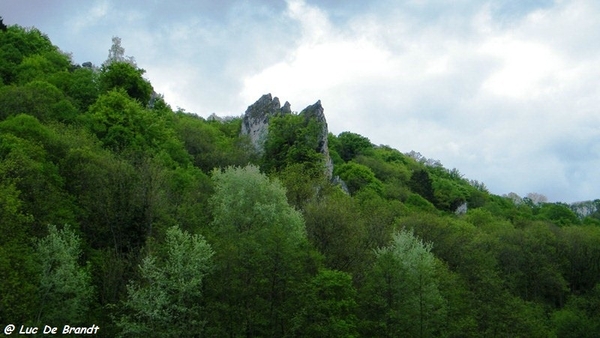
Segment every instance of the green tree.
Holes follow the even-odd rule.
[[[39,293],[40,306],[37,318],[38,324],[50,323],[54,325],[65,324],[85,324],[86,317],[93,295],[93,289],[90,284],[91,279],[88,269],[79,265],[79,261],[81,254],[81,239],[67,226],[60,230],[53,225],[48,226],[49,234],[37,242],[36,251],[41,270]]]
[[[3,22],[3,19],[0,15],[0,31],[5,32],[6,32],[8,28]]]
[[[347,162],[355,158],[359,155],[366,155],[372,153],[373,149],[373,145],[368,138],[355,133],[345,131],[341,133],[337,136],[338,144],[334,144],[338,147],[335,149],[344,161]]]
[[[31,244],[32,233],[31,228],[32,217],[23,213],[21,201],[19,197],[20,193],[14,184],[14,180],[7,178],[4,170],[4,162],[0,162],[0,234],[0,276],[0,316],[3,322],[11,323],[15,322],[24,323],[31,323],[35,317],[38,304],[36,291],[38,282],[38,267],[36,263],[34,249]]]
[[[179,112],[176,116],[173,128],[174,128],[176,137],[182,142],[185,149],[192,158],[193,164],[201,169],[206,173],[210,173],[215,168],[222,168],[231,165],[245,165],[251,162],[253,153],[245,139],[239,137],[239,124],[235,121],[217,122],[208,122],[197,116]],[[238,131],[231,133],[229,129],[232,127]]]
[[[35,28],[24,28],[16,25],[12,25],[5,31],[0,34],[0,75],[5,85],[9,85],[15,83],[17,75],[17,69],[19,65],[25,57],[37,54],[42,54],[48,52],[58,52],[58,48],[53,45],[47,36]]]
[[[60,147],[56,147],[56,135],[34,118],[26,115],[20,115],[0,123],[0,177],[14,183],[16,188],[20,191],[19,197],[22,202],[22,210],[26,215],[32,215],[34,235],[40,235],[45,233],[45,224],[61,222],[70,224],[73,220],[73,207],[72,202],[64,191],[64,179],[60,176],[57,165],[54,161],[55,152],[60,153]]]
[[[91,106],[88,113],[89,117],[90,128],[102,142],[105,147],[114,151],[123,151],[127,150],[144,151],[153,148],[157,148],[165,142],[171,137],[170,130],[166,128],[165,122],[161,116],[157,116],[154,112],[143,108],[139,103],[133,100],[125,94],[123,90],[113,90],[100,96],[96,102]]]
[[[212,292],[209,311],[212,317],[207,334],[217,336],[261,336],[280,337],[289,332],[293,315],[298,308],[300,287],[311,277],[306,269],[311,266],[312,259],[307,246],[306,232],[301,214],[287,204],[285,190],[277,180],[271,181],[253,165],[242,168],[228,168],[223,171],[215,170],[213,174],[215,189],[211,202],[214,217],[212,227],[216,266],[215,273],[207,282]]]
[[[86,112],[91,104],[95,102],[99,95],[98,72],[92,69],[83,67],[84,68],[77,68],[72,71],[67,71],[57,72],[49,76],[47,81],[51,83],[63,92],[73,103],[77,108],[80,113]]]
[[[436,206],[436,200],[433,185],[433,181],[430,177],[428,172],[424,169],[421,169],[414,171],[410,178],[409,185],[412,191],[418,194]]]
[[[362,275],[373,253],[367,249],[367,229],[358,204],[349,196],[340,192],[327,196],[320,200],[314,200],[305,207],[304,215],[309,240],[324,257],[324,263],[328,268],[350,273],[355,277]]]
[[[294,326],[293,328],[294,336],[303,337],[357,337],[358,333],[356,329],[357,325],[357,319],[355,313],[357,307],[356,298],[356,291],[352,284],[352,277],[348,274],[343,272],[332,270],[322,269],[310,282],[307,287],[307,291],[303,292],[305,304],[294,319]]]
[[[76,118],[77,110],[58,88],[48,82],[37,80],[21,86],[7,86],[0,89],[0,120],[5,119],[10,116],[15,116],[19,114],[26,114],[31,115],[42,121],[58,120],[64,122],[71,122]]]
[[[438,262],[431,252],[432,243],[425,243],[413,235],[410,231],[404,229],[393,235],[392,243],[388,246],[377,250],[377,259],[373,268],[368,276],[363,292],[362,308],[364,316],[363,333],[368,336],[391,337],[405,336],[422,337],[437,336],[441,334],[441,325],[445,319],[445,302],[439,290],[439,283],[436,270]]]
[[[353,194],[362,189],[371,189],[380,195],[383,191],[383,186],[380,180],[378,180],[372,170],[367,166],[354,162],[350,162],[338,167],[335,172],[347,185],[349,191]]]
[[[25,57],[16,69],[17,73],[16,78],[17,83],[24,84],[34,80],[47,80],[50,75],[62,71],[67,71],[71,65],[69,57],[57,51],[52,51],[48,52],[45,52],[41,54],[36,54]]]
[[[324,170],[324,161],[323,156],[319,151],[319,138],[322,128],[321,124],[314,119],[308,119],[301,115],[288,114],[271,118],[269,122],[269,132],[264,147],[263,163],[262,167],[266,172],[277,171],[282,169],[289,165],[298,163],[305,164],[306,168],[312,171],[321,172]]]
[[[581,223],[580,219],[577,216],[566,204],[560,203],[543,203],[540,208],[538,213],[541,218],[549,220],[560,226],[577,225]]]
[[[557,311],[553,314],[552,319],[558,337],[597,337],[600,333],[600,311],[598,307],[600,300],[600,284],[597,284],[593,289],[588,291],[585,295],[573,296],[570,298],[565,307]]]
[[[202,317],[202,308],[203,284],[206,276],[213,268],[212,257],[214,253],[211,247],[202,236],[190,234],[182,231],[177,227],[172,227],[166,231],[166,240],[162,254],[148,254],[140,266],[141,282],[133,282],[128,285],[127,298],[124,303],[127,313],[118,321],[118,326],[122,328],[122,336],[141,336],[145,335],[167,337],[196,337],[201,335],[205,322]]]
[[[437,178],[433,180],[434,195],[434,199],[436,202],[436,207],[442,210],[453,212],[461,205],[467,201],[468,193],[465,187],[456,182],[456,181],[444,178]],[[424,188],[422,193],[426,193]]]
[[[579,226],[575,227],[565,227],[561,229],[557,251],[557,256],[565,258],[563,270],[564,275],[572,294],[579,295],[587,292],[593,289],[600,281],[600,245],[600,227],[594,226]]]
[[[147,105],[150,100],[153,90],[151,84],[142,76],[145,72],[145,71],[125,62],[113,62],[106,66],[103,66],[99,78],[100,93],[106,93],[115,89],[121,89],[125,91],[129,97],[137,101],[144,106]]]

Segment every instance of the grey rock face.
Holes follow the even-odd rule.
[[[260,154],[262,154],[264,150],[264,145],[268,132],[268,125],[270,117],[286,113],[280,106],[280,104],[278,97],[272,98],[271,93],[263,95],[258,101],[248,107],[243,117],[241,133],[244,135],[249,135],[252,143],[256,151]],[[289,103],[285,103],[284,108],[290,113]]]
[[[324,113],[324,109],[321,104],[320,99],[314,104],[309,106],[300,112],[300,115],[305,117],[305,119],[313,119],[320,123],[322,123],[323,127],[318,137],[318,151],[324,155],[325,159],[326,175],[330,178],[332,177],[333,169],[333,163],[330,156],[328,146],[328,128],[326,120]]]
[[[264,145],[268,132],[270,117],[288,114],[292,113],[290,103],[286,101],[282,108],[278,97],[272,97],[270,93],[264,95],[257,101],[248,107],[243,117],[242,121],[241,134],[249,136],[256,151],[260,154],[264,153]],[[307,119],[314,119],[319,122],[322,123],[323,127],[319,135],[318,146],[318,151],[325,156],[326,175],[331,179],[333,170],[333,163],[330,157],[328,146],[328,129],[324,113],[324,109],[320,100],[306,108],[299,114]]]
[[[217,114],[213,112],[207,119],[207,121],[214,121],[223,122],[223,118],[220,117],[216,115]]]

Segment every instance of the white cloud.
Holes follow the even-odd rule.
[[[572,40],[586,41],[587,29],[597,29],[594,18],[600,11],[585,1],[569,2],[534,11],[509,23],[496,22],[490,6],[483,6],[462,19],[466,22],[456,26],[456,20],[438,20],[427,26],[393,9],[388,14],[370,13],[355,16],[346,26],[335,26],[324,11],[298,0],[289,2],[288,15],[302,27],[302,38],[286,58],[245,78],[241,97],[250,103],[267,91],[301,107],[319,99],[323,102],[330,127],[335,132],[350,130],[371,138],[374,142],[389,144],[403,151],[418,150],[426,156],[440,159],[447,167],[457,167],[469,177],[486,182],[499,194],[515,191],[522,195],[534,191],[548,195],[553,200],[593,199],[600,196],[600,192],[578,182],[573,175],[582,180],[591,180],[592,164],[599,162],[600,154],[588,151],[588,160],[575,165],[562,158],[567,150],[550,146],[570,135],[584,135],[580,142],[600,141],[598,134],[584,129],[591,122],[597,123],[598,88],[593,84],[600,74],[597,54],[589,52],[590,46],[565,49]],[[589,56],[585,57],[575,51],[579,48]],[[580,21],[585,30],[578,31]]]
[[[77,31],[91,27],[97,24],[101,20],[107,18],[111,9],[110,2],[107,0],[102,0],[97,2],[90,8],[86,12],[79,15],[73,17],[72,27]]]

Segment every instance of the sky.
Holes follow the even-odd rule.
[[[41,29],[62,51],[71,53],[74,63],[91,62],[99,66],[107,57],[113,35],[121,38],[126,55],[133,56],[158,93],[162,93],[170,105],[207,118],[210,114],[239,116],[262,95],[268,93],[290,103],[295,112],[321,99],[330,131],[336,135],[346,130],[368,137],[372,143],[388,145],[403,152],[417,151],[426,157],[439,160],[448,169],[456,168],[467,178],[483,182],[493,194],[503,195],[513,192],[523,197],[532,192],[545,195],[549,201],[573,202],[600,198],[600,94],[600,2],[595,0],[501,0],[493,1],[471,0],[368,0],[219,0],[95,0],[1,0],[0,13],[6,23]]]

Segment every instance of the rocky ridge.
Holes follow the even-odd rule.
[[[264,153],[264,144],[268,134],[269,120],[273,117],[292,113],[290,103],[286,101],[282,107],[278,98],[273,96],[269,93],[264,95],[253,104],[249,106],[243,116],[242,120],[241,135],[248,135],[256,151],[260,154]],[[314,119],[321,123],[323,127],[318,137],[318,151],[324,155],[325,161],[326,174],[328,178],[332,178],[333,168],[333,163],[330,157],[328,145],[328,129],[323,107],[319,99],[315,104],[309,106],[302,110],[299,115],[303,116],[307,119]]]

